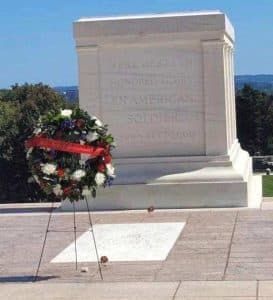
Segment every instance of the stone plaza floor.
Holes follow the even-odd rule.
[[[150,213],[146,211],[92,212],[92,220],[95,225],[106,224],[185,223],[184,227],[167,256],[165,260],[110,261],[101,265],[101,278],[97,262],[78,262],[77,271],[75,262],[55,263],[50,262],[74,241],[73,212],[59,212],[56,204],[43,203],[39,204],[5,204],[0,206],[0,299],[120,299],[249,299],[273,299],[273,200],[266,197],[260,209],[237,208],[231,209],[155,210]],[[77,239],[90,228],[88,213],[76,212]]]

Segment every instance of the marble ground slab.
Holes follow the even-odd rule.
[[[167,222],[165,223],[144,223],[122,224],[97,224],[93,226],[93,231],[96,241],[96,246],[94,242],[91,228],[80,236],[76,241],[77,257],[76,259],[75,245],[74,241],[52,260],[51,263],[60,263],[75,262],[77,258],[77,262],[97,262],[96,247],[98,252],[98,257],[107,256],[110,262],[121,261],[161,261],[165,260],[182,230],[185,224],[186,223],[171,223]]]

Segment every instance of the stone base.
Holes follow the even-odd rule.
[[[250,182],[232,183],[233,182],[197,183],[178,184],[158,185],[134,185],[114,186],[98,194],[97,198],[88,200],[90,210],[113,210],[136,209],[146,209],[150,206],[163,209],[178,208],[233,207],[251,207],[256,208],[260,206],[261,200],[261,181],[260,176],[253,176]],[[74,210],[72,204],[67,200],[62,203],[61,210],[66,211]],[[86,210],[86,205],[85,201],[80,201],[76,203],[76,209],[80,211]],[[248,190],[253,190],[255,194],[248,193]]]
[[[104,190],[99,190],[96,199],[88,199],[90,210],[111,210],[134,209],[146,209],[150,206],[163,209],[174,208],[190,208],[213,207],[259,207],[262,199],[262,185],[260,176],[253,176],[252,171],[252,161],[247,152],[243,151],[237,141],[232,148],[228,157],[215,157],[208,162],[202,161],[206,166],[198,170],[187,172],[168,175],[164,175],[146,183],[141,183],[144,177],[156,172],[163,172],[169,169],[151,169],[147,166],[147,172],[142,173],[143,177],[133,177],[140,179],[133,184],[129,181],[132,180],[128,174],[128,183],[118,184]],[[74,209],[68,199],[62,203],[61,210],[66,211]],[[86,210],[86,205],[85,201],[79,201],[76,205],[76,210]],[[179,166],[183,169],[183,163],[180,162]],[[135,172],[136,175],[142,172]]]

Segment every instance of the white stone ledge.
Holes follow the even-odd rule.
[[[185,16],[206,15],[211,15],[220,14],[222,13],[218,10],[213,10],[209,11],[199,11],[181,12],[169,13],[155,14],[157,13],[151,14],[130,15],[112,16],[91,17],[86,17],[80,18],[77,22],[97,21],[114,20],[125,20],[136,19],[157,18],[172,17]]]
[[[75,22],[74,23],[74,36],[76,39],[93,36],[94,37],[102,37],[114,35],[131,35],[164,33],[183,32],[192,32],[215,31],[219,30],[227,33],[233,40],[234,36],[234,30],[226,15],[218,11],[213,11],[209,12],[174,13],[170,14],[145,15],[131,16],[110,17],[94,18],[83,18]]]

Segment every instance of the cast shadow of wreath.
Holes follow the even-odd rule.
[[[19,213],[49,213],[53,210],[52,209],[51,207],[21,207],[7,208],[2,208],[0,205],[0,215],[2,214]]]
[[[0,277],[0,283],[17,283],[32,282],[47,281],[47,280],[59,278],[59,276],[23,276],[9,276],[5,277]]]

